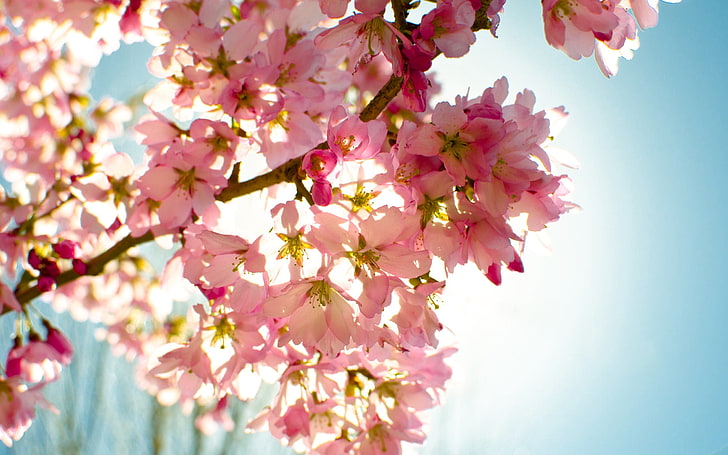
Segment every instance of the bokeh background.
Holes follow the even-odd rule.
[[[525,258],[526,274],[505,274],[503,286],[495,287],[470,269],[451,277],[441,315],[460,351],[452,360],[455,371],[444,406],[430,413],[429,439],[414,451],[421,454],[671,454],[728,455],[728,300],[725,173],[728,169],[727,62],[728,2],[721,0],[687,0],[678,5],[660,3],[660,25],[640,34],[641,47],[632,61],[622,61],[617,77],[604,79],[593,60],[575,62],[545,44],[539,1],[508,1],[496,39],[481,31],[471,52],[463,59],[437,61],[435,67],[443,86],[442,100],[468,93],[475,97],[502,75],[507,76],[513,94],[526,87],[536,92],[538,109],[564,105],[572,115],[556,143],[572,152],[582,164],[579,170],[569,172],[577,186],[573,198],[584,210],[566,215],[549,229],[553,253],[530,251]],[[181,416],[178,408],[162,408],[134,386],[132,368],[93,340],[93,328],[60,318],[65,327],[73,326],[78,354],[60,382],[47,388],[47,397],[62,410],[60,417],[43,411],[23,439],[11,449],[0,448],[0,454],[245,453],[253,454],[292,453],[266,435],[243,435],[242,426],[260,404],[232,409],[242,425],[232,433],[203,437],[194,431],[192,417]],[[141,56],[149,51],[143,46],[131,46],[104,60],[94,79],[94,94],[126,99],[149,82]]]

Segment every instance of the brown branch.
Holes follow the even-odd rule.
[[[91,275],[99,275],[104,272],[105,265],[118,257],[127,250],[133,247],[150,241],[154,239],[154,235],[150,231],[139,237],[133,237],[129,235],[103,253],[90,260],[86,263],[87,267],[87,273],[83,275],[77,273],[73,270],[68,270],[60,274],[56,279],[56,286],[58,287],[71,282],[82,276]],[[15,295],[18,302],[22,305],[41,295],[42,294],[37,285],[30,288],[16,290]],[[2,313],[7,312],[7,307]]]
[[[218,201],[225,202],[263,189],[279,183],[300,181],[303,176],[301,172],[302,157],[292,159],[267,173],[243,182],[230,181],[227,187],[215,197]],[[106,264],[119,257],[130,248],[153,240],[156,236],[149,231],[140,237],[133,237],[129,235],[103,253],[86,262],[88,271],[85,275],[81,275],[72,270],[68,270],[60,274],[55,281],[58,288],[83,276],[102,274]],[[399,92],[403,83],[403,78],[393,75],[377,94],[361,112],[360,119],[365,122],[377,118],[390,102]],[[15,289],[15,297],[22,306],[42,294],[36,283],[35,287]],[[0,315],[9,312],[9,308],[5,307]],[[237,178],[236,172],[232,174]]]
[[[402,87],[404,79],[400,76],[392,75],[388,81],[362,111],[359,116],[362,121],[366,122],[376,119],[391,101],[399,92]]]
[[[407,28],[407,21],[406,21],[409,3],[409,0],[392,0],[391,2],[395,18],[395,24],[399,30],[404,32]]]
[[[476,12],[476,17],[473,25],[471,28],[473,32],[486,29],[490,29],[492,25],[492,21],[490,19],[487,15],[487,11],[492,1],[493,0],[481,0],[481,6]]]
[[[291,160],[265,174],[243,182],[229,182],[227,187],[215,197],[219,201],[226,202],[238,197],[252,193],[279,183],[288,182],[293,182],[297,178],[302,161],[302,156]]]
[[[233,179],[229,179],[228,186],[217,195],[216,200],[223,202],[258,191],[276,184],[286,182],[296,182],[304,176],[301,170],[302,156],[292,159],[275,169],[265,174],[243,182],[238,182]],[[392,75],[388,81],[360,113],[360,119],[365,122],[376,119],[401,89],[403,82],[403,77]],[[322,143],[315,148],[327,147],[327,143]]]

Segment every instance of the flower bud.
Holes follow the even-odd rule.
[[[87,272],[87,264],[81,260],[76,258],[75,257],[72,261],[72,265],[73,269],[77,274],[81,275],[85,275]]]
[[[70,259],[74,258],[77,246],[76,242],[69,240],[63,240],[51,246],[55,253],[61,258],[66,259]]]
[[[72,359],[73,351],[73,347],[69,340],[58,330],[46,321],[44,321],[47,331],[46,343],[56,350],[60,355],[60,360],[63,365],[68,365]]]
[[[55,279],[61,273],[58,265],[55,261],[48,259],[43,260],[41,274],[46,275]]]
[[[41,263],[42,261],[40,257],[37,253],[35,249],[31,249],[28,255],[28,261],[31,266],[36,269],[40,269]]]
[[[46,292],[51,291],[54,287],[55,283],[56,283],[54,278],[46,275],[43,275],[38,278],[38,285],[37,283],[38,289],[42,292]]]

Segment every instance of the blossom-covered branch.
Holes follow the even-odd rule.
[[[0,4],[0,142],[5,180],[11,183],[0,190],[0,311],[18,317],[12,348],[0,379],[0,440],[11,446],[31,425],[37,406],[53,408],[42,396],[43,386],[57,379],[74,354],[69,341],[41,315],[47,308],[32,301],[42,294],[55,310],[100,323],[104,339],[143,368],[140,384],[162,403],[203,408],[196,423],[201,432],[236,425],[226,413],[231,399],[252,399],[264,378],[279,385],[278,393],[247,427],[270,432],[284,444],[309,453],[400,453],[403,444],[424,441],[421,413],[440,403],[450,371],[446,361],[455,351],[439,342],[441,293],[447,277],[471,262],[494,284],[501,284],[507,271],[524,272],[524,243],[571,209],[570,180],[562,171],[577,164],[566,152],[551,153],[556,134],[567,115],[564,108],[537,110],[534,93],[526,89],[509,99],[507,79],[501,78],[481,94],[431,105],[438,85],[429,70],[435,57],[458,58],[468,53],[480,29],[496,33],[506,0],[439,0],[431,4],[401,0],[355,0],[351,11],[348,0],[314,0],[237,2],[202,0],[69,1],[41,0],[31,4],[13,1]],[[636,42],[636,23],[645,28],[656,24],[657,0],[542,0],[547,42],[576,59],[594,54],[604,74],[614,75],[618,55],[630,56]],[[123,43],[143,40],[156,47],[147,66],[160,82],[143,97],[149,112],[128,126],[145,152],[137,163],[113,141],[132,119],[130,107],[110,99],[93,100],[88,93],[88,70]],[[163,270],[157,274],[135,247],[155,239],[169,249]]]

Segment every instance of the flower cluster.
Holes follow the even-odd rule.
[[[26,343],[19,337],[15,338],[14,346],[7,355],[4,374],[0,376],[0,440],[9,446],[20,438],[30,425],[35,414],[36,405],[54,409],[43,397],[41,391],[45,385],[58,379],[63,367],[70,363],[73,353],[73,348],[65,336],[47,321],[43,320],[46,333],[45,340],[32,329]]]
[[[643,28],[655,27],[658,19],[658,0],[542,0],[546,40],[554,47],[563,51],[570,57],[577,60],[594,54],[598,65],[605,76],[612,76],[617,73],[619,56],[631,60],[634,50],[638,49],[637,25]],[[681,0],[662,0],[676,3]]]
[[[562,197],[569,192],[566,177],[550,175],[551,162],[543,146],[551,136],[546,112],[533,113],[535,98],[529,90],[520,94],[513,105],[501,106],[507,94],[507,82],[502,78],[475,100],[458,99],[455,106],[442,101],[434,109],[431,122],[419,125],[406,121],[399,132],[396,148],[398,165],[396,173],[400,188],[409,208],[420,220],[424,247],[443,260],[448,270],[452,271],[455,265],[473,261],[495,285],[501,283],[501,266],[505,265],[511,270],[523,272],[523,265],[514,243],[521,244],[527,231],[539,231],[571,207]],[[523,214],[526,218],[525,225],[516,225]],[[553,115],[564,116],[563,110],[555,109]]]

